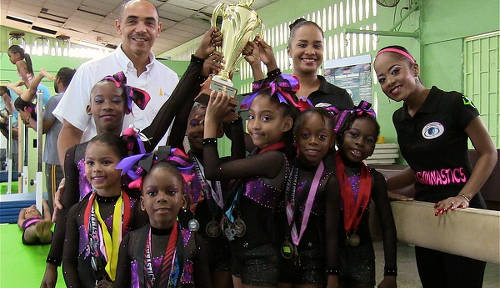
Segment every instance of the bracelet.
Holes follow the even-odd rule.
[[[202,145],[218,144],[217,143],[217,138],[206,138],[202,140]]]
[[[397,274],[397,268],[384,268],[384,276],[396,276]]]
[[[268,78],[274,78],[278,77],[281,73],[280,69],[278,68],[277,68],[273,70],[268,72],[267,73]]]
[[[340,270],[336,268],[328,268],[330,269],[326,269],[325,271],[327,275],[338,275],[340,274]]]
[[[205,59],[200,58],[196,56],[193,53],[191,56],[191,62],[197,63],[199,64],[203,64]]]
[[[49,255],[46,260],[46,263],[50,263],[56,266],[60,266],[61,265],[61,261],[55,258],[56,257],[51,257]]]
[[[466,202],[470,202],[471,199],[464,194],[458,194],[458,196],[460,196],[464,198],[466,200],[468,201]]]

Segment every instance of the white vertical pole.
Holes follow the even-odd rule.
[[[37,103],[36,107],[37,115],[37,162],[37,169],[35,182],[36,188],[36,203],[37,209],[43,213],[42,208],[43,182],[43,170],[42,172],[43,165],[42,161],[43,149],[42,143],[43,131],[43,114],[42,116],[43,110],[43,93],[40,89],[37,92]]]
[[[22,154],[23,163],[22,174],[22,193],[28,193],[29,181],[28,159],[28,133],[29,135],[28,126],[26,125],[22,125],[23,129]]]
[[[8,119],[8,130],[7,157],[7,161],[8,181],[7,194],[11,194],[12,192],[12,172],[13,166],[12,168],[13,163],[12,156],[12,122],[13,116],[9,114]]]

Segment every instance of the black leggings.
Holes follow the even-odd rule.
[[[455,287],[465,287],[469,288],[482,287],[483,277],[486,264],[485,262],[461,256],[451,254],[416,246],[415,251],[417,266],[423,288],[436,287],[442,288]]]

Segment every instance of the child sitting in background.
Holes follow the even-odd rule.
[[[24,245],[46,244],[50,243],[52,239],[52,235],[51,226],[52,226],[50,210],[48,204],[45,199],[42,199],[43,211],[43,219],[42,215],[35,205],[32,205],[26,208],[21,209],[19,214],[17,223],[20,229],[23,230],[22,241]]]

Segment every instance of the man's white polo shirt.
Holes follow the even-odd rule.
[[[146,128],[152,121],[163,104],[171,95],[178,82],[178,77],[175,72],[155,59],[154,55],[151,53],[150,57],[151,61],[146,67],[146,71],[138,77],[137,72],[132,62],[123,52],[120,45],[114,52],[101,59],[91,60],[82,64],[77,70],[57,107],[52,113],[61,121],[65,120],[84,132],[81,142],[87,141],[96,135],[96,129],[95,124],[91,116],[87,114],[86,108],[90,101],[90,92],[95,83],[96,83],[104,77],[122,71],[125,73],[127,80],[127,85],[136,87],[146,91],[150,94],[151,99],[144,110],[141,110],[133,103],[133,113],[125,116],[122,131],[132,124],[137,128],[142,129]],[[160,142],[160,145],[165,144],[168,131]]]

